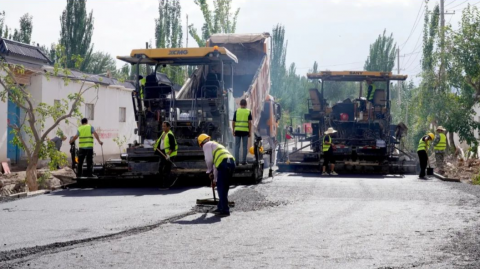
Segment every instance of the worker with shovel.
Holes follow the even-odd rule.
[[[167,181],[169,180],[172,166],[173,161],[174,163],[175,156],[177,156],[178,145],[175,138],[174,134],[171,130],[171,126],[170,122],[164,121],[162,124],[162,129],[163,131],[161,135],[154,145],[154,149],[156,154],[160,154],[159,171],[161,178],[161,184],[163,189],[166,185]]]
[[[81,120],[82,125],[78,129],[77,134],[69,140],[72,145],[78,137],[79,139],[79,151],[78,158],[77,177],[81,177],[84,176],[89,177],[93,177],[93,173],[92,169],[93,165],[93,158],[94,136],[102,147],[103,143],[100,139],[93,126],[89,125],[87,117]],[[87,171],[83,175],[83,163],[86,158],[87,165]]]
[[[427,152],[429,148],[430,143],[435,137],[433,133],[428,133],[428,134],[424,136],[420,139],[418,148],[417,149],[417,153],[419,158],[420,166],[420,170],[419,179],[426,179],[426,175],[425,172],[427,168],[428,162],[428,156]]]
[[[228,202],[228,196],[230,181],[233,175],[235,168],[235,160],[231,153],[222,145],[214,141],[210,141],[211,137],[206,134],[201,134],[198,138],[198,143],[204,152],[207,169],[207,173],[212,181],[212,187],[216,184],[219,197],[219,200],[217,208],[213,213],[220,216],[229,216],[230,212]]]

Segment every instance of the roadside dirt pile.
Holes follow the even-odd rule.
[[[75,175],[72,169],[67,167],[54,171],[49,171],[45,169],[39,169],[37,172],[38,181],[39,185],[39,189],[55,189],[67,184],[73,183],[73,179]],[[14,172],[10,174],[0,174],[0,196],[8,196],[14,194],[28,191],[25,181],[26,175],[25,170],[20,172]]]
[[[464,160],[460,159],[458,160],[450,160],[446,162],[445,171],[445,176],[448,178],[464,180],[468,180],[470,182],[480,174],[480,159],[472,159]]]

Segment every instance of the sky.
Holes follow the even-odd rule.
[[[400,49],[400,63],[401,73],[406,74],[417,82],[416,76],[420,70],[424,5],[424,0],[233,0],[233,8],[240,8],[236,33],[254,33],[271,32],[276,23],[284,25],[288,42],[287,64],[294,62],[300,75],[304,75],[312,68],[314,61],[318,62],[319,70],[363,70],[364,63],[369,53],[369,46],[386,29],[388,36],[391,32]],[[113,56],[128,55],[132,49],[145,48],[145,42],[155,43],[155,18],[158,18],[158,0],[87,0],[87,11],[93,10],[94,22],[94,33],[93,38],[94,50],[108,52]],[[19,28],[19,19],[23,14],[28,13],[33,16],[33,27],[32,42],[48,45],[54,42],[58,42],[60,30],[60,16],[66,5],[66,0],[0,0],[0,11],[6,11],[6,24],[11,28]],[[186,28],[186,14],[189,18],[188,23],[200,28],[203,23],[203,17],[200,10],[193,0],[181,0],[182,12],[182,25]],[[456,14],[445,16],[446,23],[456,27],[461,16],[461,10],[469,3],[480,6],[480,0],[445,0],[446,11]],[[193,38],[189,37],[188,47],[197,46]],[[428,4],[431,9],[440,0],[430,0]],[[122,62],[118,61],[117,66],[121,66]],[[184,29],[184,40],[187,35]],[[397,73],[397,65],[393,71]]]

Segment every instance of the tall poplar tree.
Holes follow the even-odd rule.
[[[92,10],[88,15],[86,9],[86,0],[67,0],[67,5],[60,18],[61,24],[60,41],[60,45],[64,47],[67,59],[67,68],[78,68],[82,71],[86,70],[90,62],[93,51],[93,44],[91,44],[94,26],[93,28],[94,19]],[[76,59],[78,56],[84,59],[79,67],[75,67]]]

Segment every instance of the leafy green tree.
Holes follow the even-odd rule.
[[[78,91],[68,95],[68,98],[62,100],[58,103],[51,105],[34,99],[24,84],[20,84],[16,76],[24,74],[25,70],[22,66],[10,64],[0,59],[0,101],[5,102],[9,100],[17,105],[23,111],[19,116],[18,124],[14,124],[10,125],[15,136],[13,142],[21,148],[25,153],[28,160],[28,164],[26,172],[26,182],[30,191],[38,190],[37,173],[36,168],[39,160],[50,157],[53,162],[60,162],[65,161],[66,155],[57,152],[53,152],[47,141],[47,136],[57,129],[57,133],[62,133],[57,128],[60,123],[64,122],[68,124],[70,118],[81,118],[81,114],[79,108],[84,101],[83,96],[86,92],[93,88],[98,88],[99,84],[85,84],[86,77],[71,79],[71,73],[66,66],[67,59],[64,48],[59,46],[56,50],[58,60],[55,64],[52,72],[48,72],[43,74],[48,79],[52,76],[61,76],[65,84],[75,83],[79,85]],[[81,58],[75,56],[76,62],[76,67],[81,65]],[[50,119],[54,119],[52,125],[46,122]]]
[[[204,17],[205,22],[202,28],[201,34],[199,34],[197,29],[192,25],[194,24],[188,26],[189,32],[194,39],[200,47],[204,47],[206,44],[206,42],[211,35],[218,33],[235,33],[238,15],[241,9],[237,9],[234,13],[232,10],[232,5],[231,7],[232,0],[213,0],[214,8],[215,9],[211,10],[206,0],[194,0],[195,4],[199,6],[201,10]]]
[[[8,28],[5,24],[5,11],[1,11],[0,14],[0,37],[7,38],[8,34]]]
[[[475,115],[474,108],[480,100],[480,10],[475,6],[468,5],[463,11],[458,31],[454,31],[450,28],[447,28],[445,39],[446,53],[437,57],[443,59],[446,64],[446,83],[444,92],[447,97],[445,103],[444,107],[448,108],[445,125],[449,130],[457,133],[461,141],[466,141],[469,145],[473,145],[477,140],[474,135],[474,131],[480,129],[480,123],[472,116]]]
[[[85,69],[84,71],[87,73],[92,74],[107,74],[105,73],[110,72],[112,73],[116,71],[116,62],[115,60],[110,54],[102,52],[96,52],[92,54],[91,59],[88,65]]]
[[[369,56],[365,63],[364,69],[367,71],[378,71],[389,72],[393,70],[396,54],[396,43],[394,43],[393,32],[390,36],[386,36],[386,29],[385,29],[382,36],[381,34],[374,43],[370,45],[370,49]]]
[[[159,3],[159,18],[155,20],[156,26],[155,36],[156,38],[156,48],[178,48],[182,46],[182,41],[183,35],[181,19],[181,6],[179,0],[161,0]],[[185,76],[185,68],[168,66],[160,70],[164,73],[175,83],[180,85],[183,84]]]
[[[283,80],[285,76],[286,70],[286,55],[287,51],[288,43],[285,39],[285,30],[284,26],[278,24],[273,28],[272,37],[271,36],[272,42],[270,65],[271,73],[270,71],[271,85],[271,93],[275,96],[281,93],[283,86]]]
[[[15,29],[14,32],[13,36],[13,40],[27,44],[31,44],[31,38],[33,27],[33,17],[27,13],[20,18],[20,28],[19,30]]]
[[[93,28],[94,19],[92,10],[88,15],[86,9],[86,0],[67,0],[67,5],[60,18],[61,25],[60,40],[59,42],[61,46],[65,48],[67,57],[66,58],[67,68],[74,68],[77,62],[76,59],[79,57],[83,59],[82,63],[79,67],[79,70],[84,71],[90,63],[93,51],[93,45],[91,42],[94,26]]]

